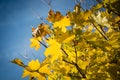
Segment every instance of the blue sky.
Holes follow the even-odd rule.
[[[16,65],[9,62],[11,60],[15,58],[19,58],[23,60],[26,64],[28,62],[28,59],[29,59],[29,60],[38,58],[41,62],[44,58],[44,53],[43,55],[44,49],[42,46],[40,50],[36,51],[33,49],[29,47],[30,43],[29,39],[32,37],[31,34],[31,29],[32,25],[35,26],[36,26],[41,23],[40,19],[37,18],[37,14],[38,15],[45,19],[47,16],[48,12],[50,8],[40,0],[0,0],[0,80],[27,80],[27,78],[23,79],[21,77],[23,68],[20,67]],[[74,0],[55,0],[52,2],[52,6],[53,10],[60,10],[64,15],[67,10],[68,12],[68,9],[73,9],[73,7],[75,4]],[[27,59],[26,59],[22,56],[27,56]]]

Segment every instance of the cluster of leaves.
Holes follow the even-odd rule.
[[[52,26],[49,25],[45,23],[42,23],[35,28],[32,28],[32,33],[33,37],[30,39],[31,43],[30,47],[34,47],[37,51],[40,47],[40,45],[44,46],[46,49],[44,53],[44,54],[46,58],[42,61],[44,62],[40,62],[37,60],[33,60],[28,63],[28,65],[25,65],[20,59],[16,59],[12,60],[12,62],[24,68],[23,74],[23,78],[27,76],[30,76],[29,80],[35,80],[33,79],[42,80],[94,80],[119,80],[120,78],[120,24],[120,13],[118,7],[114,6],[117,4],[118,5],[119,0],[95,0],[99,3],[94,6],[91,9],[87,10],[82,9],[82,8],[79,3],[76,4],[73,11],[69,11],[65,14],[67,15],[63,15],[58,11],[54,12],[52,9],[49,11],[47,19],[51,24]]]

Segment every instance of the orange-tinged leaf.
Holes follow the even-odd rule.
[[[23,62],[21,62],[23,61],[18,58],[15,58],[15,59],[11,61],[11,62],[23,67],[25,66]]]
[[[55,14],[54,11],[51,9],[48,14],[47,20],[50,22],[53,22],[51,23],[58,21],[63,17],[59,11],[55,11],[57,12]]]

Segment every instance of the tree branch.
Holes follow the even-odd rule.
[[[75,77],[75,78],[79,79],[83,78],[81,76],[73,73],[68,73],[67,75],[71,77]]]
[[[72,62],[70,62],[64,59],[61,59],[65,62],[73,65],[75,64]]]
[[[68,58],[68,55],[66,51],[61,47],[61,49],[65,54]]]
[[[106,34],[101,25],[99,24],[97,25],[99,25],[102,32],[107,39],[108,41],[109,39]]]
[[[64,62],[65,60],[65,62],[75,66],[78,71],[82,76],[84,78],[86,78],[86,76],[83,72],[82,70],[78,65],[78,64],[72,61],[73,62],[66,61],[68,60],[63,59]]]
[[[47,46],[43,43],[40,41],[39,40],[40,44],[41,44],[46,48],[48,48],[48,46]]]
[[[74,63],[74,65],[77,69],[80,74],[81,74],[83,78],[86,78],[86,76],[83,72],[82,69],[77,65],[79,64]]]
[[[75,57],[76,61],[75,59],[76,63],[77,63],[77,52],[75,42],[75,40],[73,40],[74,46],[73,44],[74,47],[76,58]]]
[[[102,36],[108,41],[109,40],[107,36],[96,27],[96,25],[92,22],[91,22],[93,25]]]

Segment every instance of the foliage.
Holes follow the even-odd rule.
[[[96,5],[91,7],[91,9],[85,10],[80,6],[81,2],[78,2],[75,6],[73,11],[69,11],[65,14],[67,15],[63,15],[58,11],[54,12],[52,9],[49,11],[47,19],[50,23],[50,25],[46,24],[47,23],[42,23],[35,28],[32,28],[32,33],[33,37],[30,39],[31,43],[30,47],[34,47],[37,51],[40,47],[40,45],[44,46],[46,49],[44,53],[46,57],[43,61],[44,62],[40,62],[37,60],[33,60],[28,63],[28,65],[23,64],[23,62],[19,59],[15,59],[10,62],[12,62],[24,68],[23,74],[23,78],[27,76],[30,76],[29,80],[46,80],[98,80],[119,80],[120,78],[120,24],[120,12],[119,7],[114,6],[117,5],[115,4],[120,5],[119,0],[95,0],[98,2]]]

